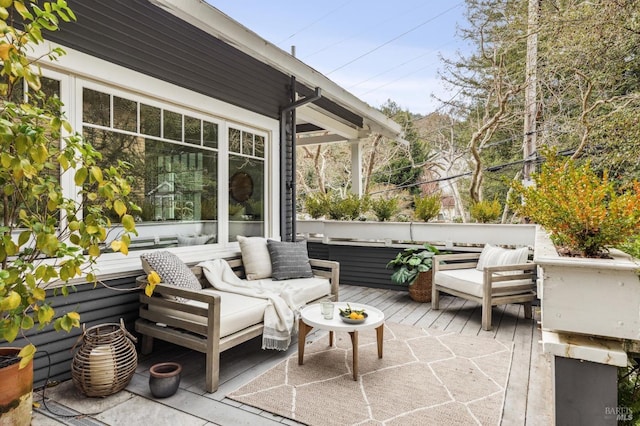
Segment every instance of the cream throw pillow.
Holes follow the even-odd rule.
[[[483,249],[479,258],[476,268],[478,270],[483,271],[485,267],[492,266],[499,266],[526,263],[528,256],[528,248],[524,247],[517,249],[506,249],[501,247],[493,246],[490,244],[486,244]]]
[[[236,236],[239,243],[244,267],[247,280],[256,280],[266,278],[270,278],[272,274],[271,258],[267,246],[267,239],[260,237],[254,237]]]

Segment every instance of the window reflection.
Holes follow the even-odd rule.
[[[142,210],[135,214],[139,236],[132,241],[131,250],[181,245],[198,245],[217,242],[218,228],[217,201],[218,188],[217,151],[210,148],[218,146],[218,125],[196,118],[92,90],[87,90],[83,104],[84,112],[83,134],[103,156],[102,167],[120,161],[129,162],[133,200]],[[118,223],[119,217],[111,217],[112,223]],[[111,129],[103,123],[114,123]],[[159,140],[162,128],[164,140]],[[96,102],[94,111],[91,102]],[[188,145],[182,142],[183,135]],[[108,107],[112,103],[113,111]]]
[[[182,115],[178,113],[170,111],[165,110],[163,113],[163,127],[164,131],[163,136],[165,139],[169,139],[177,141],[182,141]]]
[[[143,104],[140,104],[140,132],[146,135],[160,137],[161,135],[161,109],[159,108]]]
[[[264,161],[251,158],[232,155],[229,159],[229,167],[230,179],[229,186],[230,190],[229,203],[229,241],[236,241],[237,235],[252,236],[264,236]]]
[[[211,148],[218,148],[218,125],[214,123],[206,122],[208,121],[203,121],[203,146]]]
[[[110,95],[90,89],[84,88],[83,91],[83,122],[103,126],[110,126]]]
[[[201,145],[201,120],[188,116],[184,116],[184,132],[185,142],[196,145]]]
[[[114,96],[113,100],[114,120],[113,118],[114,127],[120,129],[133,132],[137,132],[137,102]]]

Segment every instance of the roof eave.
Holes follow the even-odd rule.
[[[203,0],[147,0],[170,13],[225,42],[241,51],[286,74],[295,76],[297,81],[312,88],[318,87],[322,89],[323,96],[363,117],[365,124],[371,132],[379,133],[386,137],[397,139],[403,136],[400,125],[384,115],[341,87],[321,73],[261,37]]]

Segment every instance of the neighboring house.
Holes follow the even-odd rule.
[[[124,159],[132,164],[136,199],[143,211],[136,219],[139,236],[133,243],[131,254],[105,253],[99,260],[100,279],[114,287],[133,287],[134,277],[142,272],[137,249],[169,248],[188,263],[238,252],[235,235],[255,235],[291,240],[295,235],[295,212],[294,147],[299,135],[309,134],[304,143],[348,141],[353,145],[356,185],[358,189],[360,143],[374,131],[392,138],[400,137],[400,126],[306,65],[201,0],[68,0],[77,17],[77,23],[61,24],[61,30],[48,37],[52,45],[61,45],[68,53],[57,61],[43,67],[45,91],[59,94],[71,125],[95,145],[109,163]],[[137,316],[137,293],[106,290],[85,291],[89,286],[78,285],[79,292],[56,304],[80,305],[83,323],[112,322],[123,316],[129,323]],[[69,351],[76,336],[65,339],[48,331],[33,338],[38,346],[54,353],[54,377],[68,377]],[[62,178],[68,195],[75,198],[78,191],[71,178]],[[36,381],[43,379],[45,361],[36,359]],[[33,57],[46,52],[43,46]]]

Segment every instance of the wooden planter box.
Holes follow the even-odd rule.
[[[542,329],[568,333],[578,333],[616,339],[640,340],[640,261],[618,250],[611,250],[611,259],[596,259],[560,257],[546,232],[539,228],[537,232],[534,253],[534,261],[538,266],[538,296],[542,302]]]

